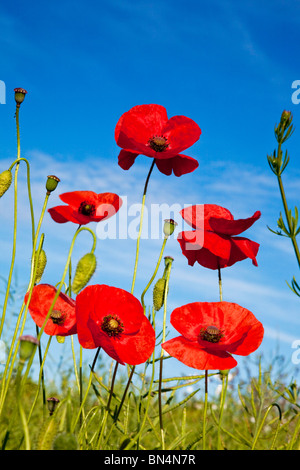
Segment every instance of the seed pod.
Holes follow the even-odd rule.
[[[39,260],[35,259],[35,263],[37,263],[36,273],[35,282],[37,284],[39,283],[41,279],[45,269],[47,262],[47,258],[46,254],[44,250],[41,250],[39,256]],[[37,250],[35,255],[37,256]]]
[[[24,89],[22,88],[16,88],[14,89],[15,95],[16,106],[19,108],[21,104],[24,100],[27,93],[28,92]]]
[[[76,269],[75,274],[72,285],[72,291],[77,294],[85,287],[93,275],[96,269],[97,263],[96,256],[92,253],[88,253],[81,258],[78,263]]]
[[[60,433],[55,439],[53,445],[53,450],[77,450],[78,448],[78,443],[75,435],[71,433]]]
[[[162,308],[164,302],[164,298],[166,285],[166,279],[162,278],[156,282],[156,283],[153,289],[153,305],[155,310],[158,311]]]
[[[12,182],[12,174],[10,170],[4,170],[0,175],[0,196],[1,198],[4,194],[9,188]]]

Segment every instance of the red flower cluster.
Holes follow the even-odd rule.
[[[77,295],[76,304],[77,330],[79,342],[84,348],[91,349],[99,347],[105,350],[107,354],[118,362],[122,364],[126,363],[131,365],[135,365],[143,363],[151,356],[155,346],[155,331],[144,313],[141,303],[133,295],[122,289],[103,285],[93,285],[87,287]]]
[[[175,116],[169,119],[166,110],[162,105],[150,104],[148,105],[139,105],[132,108],[121,116],[115,128],[115,137],[117,145],[122,148],[118,158],[118,162],[122,169],[127,170],[133,165],[137,156],[141,154],[155,159],[156,167],[167,176],[173,173],[177,176],[192,172],[198,167],[198,163],[194,158],[181,154],[181,152],[194,144],[199,138],[201,134],[201,130],[197,124],[192,120],[184,116]]]
[[[93,285],[85,288],[77,295],[76,302],[65,294],[60,293],[44,329],[45,333],[51,336],[57,335],[62,336],[72,335],[77,333],[80,344],[87,349],[92,349],[100,347],[112,358],[122,364],[126,363],[132,365],[144,363],[152,355],[155,345],[155,332],[151,324],[145,315],[141,304],[133,295],[122,289],[103,285]],[[28,308],[32,318],[39,327],[43,325],[57,291],[55,287],[45,284],[41,284],[34,287]],[[28,303],[29,292],[25,297],[25,303]]]
[[[260,218],[261,214],[258,210],[251,218],[235,220],[230,211],[220,206],[211,204],[190,206],[184,209],[180,212],[185,221],[196,230],[190,231],[184,231],[178,234],[178,238],[182,251],[188,260],[188,264],[193,266],[196,261],[201,265],[207,268],[212,269],[224,268],[232,265],[239,261],[249,258],[252,260],[253,264],[257,266],[256,256],[259,248],[259,244],[243,237],[236,236],[248,229],[256,221]]]
[[[221,370],[230,369],[236,366],[237,362],[231,355],[235,354],[245,356],[255,351],[262,342],[264,331],[263,326],[250,311],[234,303],[222,302],[197,302],[182,306],[174,310],[171,315],[171,323],[181,335],[162,344],[163,349],[183,363],[190,367],[202,370]]]
[[[65,223],[69,221],[77,224],[84,225],[90,222],[98,222],[108,218],[116,214],[122,205],[122,199],[117,195],[113,193],[103,193],[97,194],[91,191],[75,191],[62,194],[59,196],[61,200],[67,204],[66,206],[62,205],[47,209],[55,223]]]

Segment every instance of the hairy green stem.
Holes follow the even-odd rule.
[[[142,230],[144,212],[146,195],[149,181],[152,172],[155,164],[155,160],[154,158],[148,174],[146,180],[144,187],[142,202],[141,212],[140,217],[140,223],[138,235],[137,239],[136,252],[135,262],[134,269],[132,284],[131,288],[131,292],[133,295],[135,285],[139,255],[139,251],[140,241]]]

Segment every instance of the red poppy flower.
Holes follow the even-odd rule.
[[[184,231],[179,234],[177,239],[180,244],[183,254],[188,258],[188,264],[193,266],[196,261],[201,265],[210,269],[216,269],[231,266],[237,262],[249,258],[252,260],[253,264],[257,266],[256,256],[259,248],[259,244],[246,238],[233,235],[238,235],[253,225],[253,223],[260,218],[261,214],[258,210],[252,217],[244,219],[235,220],[232,214],[226,209],[220,206],[209,204],[191,206],[180,211],[180,213],[185,221],[196,230],[190,231]]]
[[[61,336],[66,336],[76,334],[77,331],[76,324],[75,301],[63,293],[60,292],[49,318],[45,326],[44,331],[48,335],[52,336],[56,335]],[[46,284],[39,284],[34,287],[32,293],[28,309],[33,320],[39,327],[42,327],[57,292],[57,290],[54,286]],[[25,304],[28,300],[29,293],[26,293],[25,298]]]
[[[65,206],[61,205],[48,209],[48,211],[55,222],[60,223],[65,223],[69,221],[77,224],[84,225],[90,222],[98,222],[108,218],[116,214],[122,205],[122,200],[118,195],[111,193],[103,193],[97,194],[91,191],[75,191],[64,193],[59,196],[62,201],[69,204]]]
[[[181,335],[162,344],[163,349],[186,365],[200,370],[231,369],[237,365],[237,361],[233,358],[232,354],[247,356],[256,350],[262,342],[264,330],[262,325],[250,311],[234,303],[224,302],[195,302],[175,309],[171,315],[171,323]]]
[[[154,158],[157,166],[160,171],[166,175],[170,175],[173,173],[178,176],[194,171],[198,166],[198,162],[193,158],[179,153],[181,152],[194,144],[199,138],[201,134],[201,130],[197,124],[191,119],[184,116],[175,116],[169,119],[166,110],[162,105],[150,104],[148,105],[139,105],[132,108],[121,116],[115,128],[115,138],[118,146],[122,148],[118,158],[118,162],[122,169],[127,170],[132,166],[136,158],[140,154]]]
[[[80,292],[76,299],[76,309],[78,338],[80,343],[84,348],[91,349],[98,347],[104,349],[107,354],[118,362],[122,364],[126,363],[132,365],[140,364],[146,361],[151,355],[155,346],[155,332],[148,319],[144,314],[143,308],[138,299],[126,291],[122,289],[105,285],[93,285],[87,287]]]

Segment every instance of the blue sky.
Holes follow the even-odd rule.
[[[124,197],[129,204],[140,203],[145,178],[151,162],[147,157],[139,157],[129,172],[122,171],[117,164],[118,149],[114,139],[114,128],[121,114],[137,104],[156,103],[165,106],[170,116],[182,114],[194,119],[202,129],[201,139],[185,153],[199,160],[199,168],[192,174],[179,178],[165,176],[154,170],[150,181],[147,204],[191,204],[214,203],[228,208],[238,219],[250,216],[259,209],[263,216],[245,235],[261,244],[257,269],[247,260],[223,272],[224,300],[236,302],[248,308],[264,323],[266,334],[260,350],[271,357],[278,344],[288,359],[292,356],[291,342],[300,337],[299,301],[285,285],[299,270],[289,240],[272,235],[265,226],[274,227],[282,207],[275,178],[268,167],[266,155],[275,149],[274,126],[284,108],[293,112],[296,131],[288,144],[291,161],[283,177],[290,206],[299,204],[300,167],[299,162],[299,134],[300,106],[291,102],[293,80],[299,80],[300,6],[298,1],[178,1],[165,0],[155,1],[57,1],[44,3],[16,1],[0,5],[0,44],[1,56],[0,79],[6,83],[6,105],[0,104],[1,166],[4,170],[16,156],[15,107],[13,89],[19,85],[29,91],[21,111],[21,154],[30,160],[36,211],[38,215],[44,196],[44,181],[48,174],[56,174],[61,180],[58,190],[51,197],[50,206],[58,204],[60,192],[90,188],[96,192],[113,191]],[[176,239],[168,241],[166,253],[174,257],[169,300],[169,313],[176,307],[192,301],[218,300],[216,273],[197,266],[189,267]],[[99,240],[97,250],[99,265],[93,282],[111,284],[130,290],[136,241],[130,240]],[[45,248],[49,259],[44,281],[56,284],[58,271],[63,269],[66,252],[75,228],[71,223],[59,227],[46,216],[43,228],[46,234]],[[19,251],[16,266],[20,278],[29,266],[30,226],[25,186],[20,189]],[[11,191],[1,200],[0,213],[5,222],[0,229],[0,239],[3,248],[0,275],[7,276],[10,256],[13,196]],[[141,243],[141,259],[135,293],[139,296],[152,274],[162,240],[145,240]],[[75,256],[80,257],[90,245],[83,235]],[[182,370],[174,360],[170,373]],[[25,185],[25,167],[19,181]],[[170,337],[177,333],[171,328]]]

